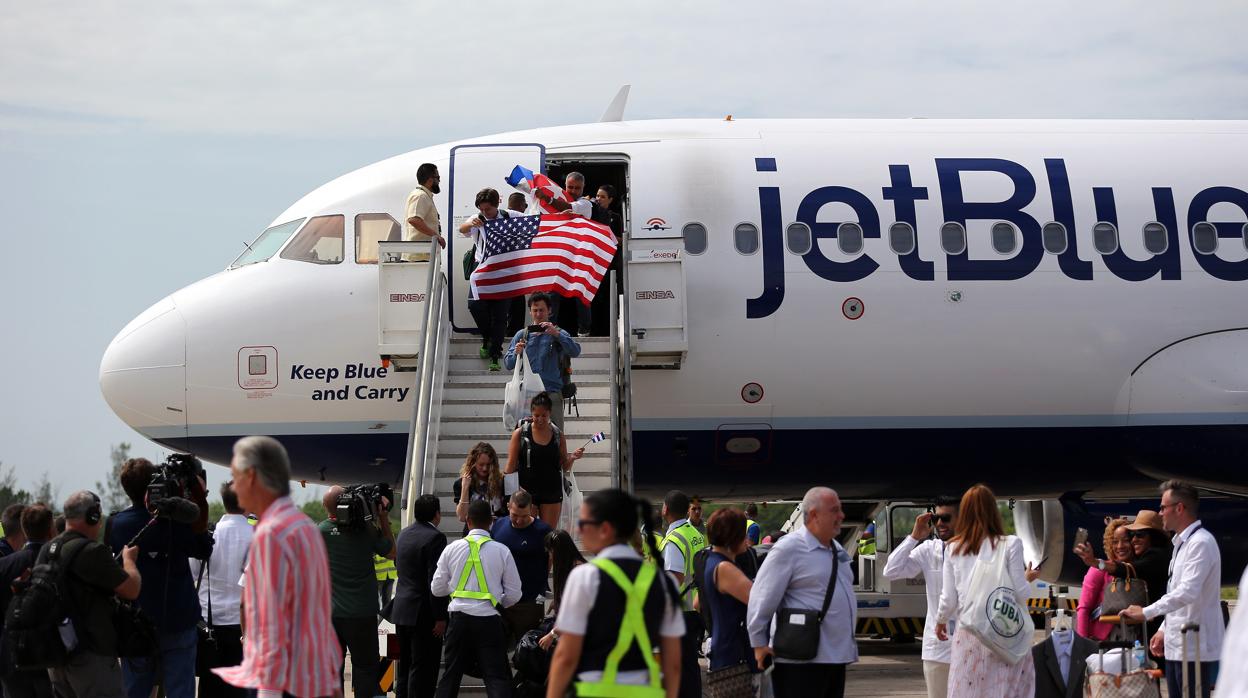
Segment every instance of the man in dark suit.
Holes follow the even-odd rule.
[[[1035,670],[1035,698],[1081,698],[1084,694],[1084,683],[1087,656],[1097,653],[1098,644],[1068,629],[1055,632],[1046,640],[1034,646],[1032,651]]]
[[[418,698],[434,695],[440,666],[443,638],[446,629],[448,597],[434,598],[430,592],[430,585],[440,555],[447,544],[447,538],[438,528],[441,519],[439,499],[432,495],[421,495],[414,504],[414,523],[400,532],[396,544],[397,586],[388,619],[397,626],[399,643],[400,661],[396,676],[396,698]]]

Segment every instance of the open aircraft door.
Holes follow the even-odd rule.
[[[632,353],[633,368],[679,369],[688,352],[686,279],[684,265],[684,252],[680,248],[630,249],[627,272],[628,306]],[[662,242],[646,240],[652,244]]]
[[[469,288],[464,272],[463,256],[473,248],[471,239],[461,236],[458,231],[461,224],[478,213],[474,203],[477,192],[489,186],[500,193],[500,207],[505,209],[508,196],[515,191],[504,181],[516,165],[521,165],[534,172],[545,172],[545,150],[543,145],[534,143],[470,144],[453,147],[450,154],[448,199],[450,203],[450,219],[447,231],[447,275],[449,286],[452,325],[456,331],[476,331],[476,327],[469,313],[467,304]],[[525,195],[531,204],[532,197]]]

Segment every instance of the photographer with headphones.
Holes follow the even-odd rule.
[[[136,563],[140,549],[133,546],[124,547],[121,556],[122,564],[118,565],[107,547],[98,541],[103,517],[99,497],[88,491],[78,491],[69,496],[63,507],[67,531],[41,547],[36,565],[45,564],[52,558],[65,570],[65,591],[69,607],[74,611],[72,628],[77,640],[77,646],[64,666],[48,670],[55,695],[64,698],[120,698],[124,695],[117,657],[117,642],[113,620],[116,596],[130,601],[140,596],[141,575]]]
[[[208,560],[212,555],[213,539],[207,528],[208,508],[202,466],[194,457],[175,454],[158,466],[143,458],[128,459],[122,466],[120,481],[133,506],[110,516],[105,528],[105,541],[116,553],[129,544],[139,548],[138,568],[147,581],[136,605],[155,623],[159,658],[122,658],[122,670],[126,693],[131,698],[149,698],[155,684],[161,683],[168,698],[194,698],[198,636],[197,624],[203,619],[188,559]]]

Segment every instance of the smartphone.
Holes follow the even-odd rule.
[[[1074,540],[1074,546],[1078,546],[1087,542],[1088,536],[1088,530],[1082,527],[1076,529]]]
[[[529,325],[527,328],[527,332],[531,334],[542,333],[544,328],[540,325]]]

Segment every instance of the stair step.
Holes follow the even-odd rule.
[[[443,423],[466,417],[478,417],[498,420],[501,425],[501,416],[502,406],[500,397],[489,399],[443,400],[441,411]],[[610,401],[609,397],[597,398],[583,398],[578,395],[578,403],[581,416],[587,418],[605,418],[610,416]]]
[[[457,334],[450,339],[451,346],[468,345],[480,346],[481,340],[478,335],[465,333],[461,334]],[[611,337],[573,337],[574,340],[583,347],[588,346],[598,346],[609,347],[611,343]],[[508,343],[513,335],[506,335]]]
[[[445,384],[443,391],[443,400],[486,400],[493,401],[498,405],[500,420],[504,393],[505,383],[501,382],[497,384],[484,384],[480,383],[466,384]],[[610,385],[604,382],[592,382],[587,385],[577,381],[578,391],[578,403],[583,399],[610,399]]]
[[[574,472],[608,472],[611,466],[610,451],[608,446],[601,451],[587,451],[584,457],[578,460],[574,466]],[[457,476],[461,471],[469,447],[463,451],[464,457],[445,451],[440,451],[435,466],[436,476]],[[507,457],[505,442],[500,452],[498,444],[493,444],[500,455],[500,466],[505,468]],[[472,446],[477,442],[473,441]]]
[[[504,431],[501,417],[461,417],[442,420],[439,433],[441,438],[454,438],[460,436],[470,436],[477,438],[510,440],[510,434]],[[594,420],[581,418],[568,426],[577,430],[567,436],[569,450],[573,450],[595,433],[610,430],[610,423],[608,419]],[[579,442],[574,438],[576,433],[585,434]]]
[[[609,488],[611,484],[611,475],[609,471],[580,473],[579,470],[576,474],[577,482],[583,493]],[[454,483],[458,478],[448,476],[436,478],[436,491],[440,499],[448,500],[452,497]],[[454,512],[454,506],[449,506],[449,512]],[[443,507],[444,513],[448,508],[444,503]]]
[[[487,377],[493,379],[499,379],[505,384],[511,377],[511,373],[506,371],[490,371],[483,366],[476,369],[470,369],[450,370],[446,372],[446,376],[451,379],[463,377]],[[573,379],[579,383],[579,376],[585,375],[600,376],[608,376],[613,372],[608,368],[592,368],[584,369],[573,363]],[[452,384],[448,381],[448,385]]]

